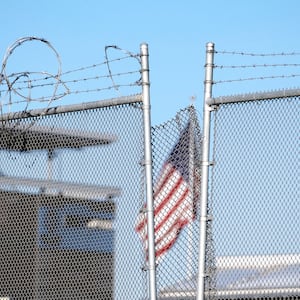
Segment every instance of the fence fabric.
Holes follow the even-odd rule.
[[[0,160],[1,169],[0,188],[0,299],[142,299],[148,296],[148,285],[147,272],[143,271],[144,255],[139,238],[134,229],[138,212],[144,200],[143,187],[143,115],[141,102],[70,112],[7,121],[3,121],[0,126],[1,143]]]
[[[154,193],[154,210],[156,263],[157,281],[157,293],[159,299],[167,299],[179,285],[183,288],[195,289],[194,281],[197,270],[198,257],[199,223],[199,190],[200,176],[201,134],[197,118],[197,113],[193,106],[187,108],[178,112],[175,118],[158,126],[152,128],[153,179]],[[188,292],[183,295],[188,295]]]
[[[232,299],[237,297],[241,299],[254,298],[283,298],[299,296],[300,277],[299,212],[299,96],[286,98],[225,104],[219,105],[213,113],[212,126],[213,130],[212,155],[213,166],[210,173],[210,182],[209,207],[213,216],[212,229],[214,244],[215,259],[214,286],[207,287],[215,292],[214,296],[220,299]]]

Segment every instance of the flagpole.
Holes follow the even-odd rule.
[[[144,43],[140,45],[141,63],[142,86],[143,104],[144,126],[144,159],[146,178],[146,197],[147,203],[146,216],[147,222],[148,244],[148,258],[149,280],[149,286],[150,300],[156,300],[156,277],[155,254],[154,220],[153,186],[152,185],[152,162],[151,139],[151,128],[150,105],[150,92],[149,69],[149,62],[148,45]]]
[[[207,215],[208,189],[209,158],[210,130],[210,114],[211,110],[210,106],[205,102],[212,97],[213,72],[214,50],[214,43],[207,43],[206,48],[205,80],[204,83],[204,104],[203,127],[202,159],[201,166],[201,196],[200,200],[201,205],[200,216],[200,226],[199,249],[198,270],[197,293],[197,300],[204,300],[205,298],[204,281],[206,276],[205,271],[206,238],[206,232],[208,216]]]

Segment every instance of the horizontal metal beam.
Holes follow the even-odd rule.
[[[119,188],[103,186],[82,184],[39,179],[35,179],[20,177],[0,176],[0,188],[2,189],[21,188],[25,189],[32,188],[36,188],[42,191],[46,194],[53,195],[61,195],[67,197],[77,198],[82,199],[106,199],[112,197],[112,198],[120,195],[121,191]]]
[[[86,110],[93,109],[102,108],[112,106],[135,103],[138,102],[142,102],[142,94],[135,94],[137,95],[126,96],[96,101],[77,104],[68,105],[62,106],[51,107],[43,109],[36,109],[11,113],[4,114],[0,117],[0,121],[4,121],[20,119],[32,117],[37,117],[43,115],[48,115]]]
[[[265,92],[258,92],[252,93],[242,94],[212,98],[207,99],[206,104],[211,106],[214,105],[226,104],[240,102],[257,101],[274,99],[289,98],[293,97],[300,96],[300,90],[299,88],[297,89],[287,89],[275,91]]]

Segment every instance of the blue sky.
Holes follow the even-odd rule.
[[[174,115],[177,111],[190,103],[192,97],[196,97],[196,106],[201,115],[202,107],[205,54],[205,44],[211,41],[215,43],[217,50],[263,53],[292,52],[300,52],[300,42],[298,38],[299,26],[298,15],[300,4],[297,0],[278,1],[245,0],[209,1],[190,0],[184,1],[169,0],[157,1],[121,1],[77,0],[71,1],[61,0],[43,1],[31,0],[21,1],[1,1],[0,56],[3,57],[7,47],[20,37],[29,36],[42,37],[51,42],[60,55],[64,71],[104,61],[104,46],[115,45],[133,52],[138,52],[140,43],[147,42],[149,46],[152,114],[152,123],[157,124],[163,122]],[[266,90],[298,86],[298,78],[291,79],[269,80],[216,86],[214,90],[216,96],[260,90]],[[249,57],[221,55],[216,58],[221,65],[228,65],[253,63]],[[234,74],[231,68],[227,73],[215,73],[219,80],[243,77],[241,73]],[[298,74],[300,70],[295,68],[280,70],[280,74]],[[32,46],[32,59],[38,55],[38,48]],[[288,62],[296,64],[300,56],[292,56]],[[257,67],[253,72],[255,76],[261,76]],[[278,63],[280,58],[272,57],[272,63]],[[265,60],[261,63],[270,63]],[[245,74],[245,77],[254,76]]]

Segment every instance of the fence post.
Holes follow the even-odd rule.
[[[148,250],[149,285],[150,300],[156,300],[156,278],[155,255],[154,223],[154,212],[153,197],[152,174],[152,160],[151,137],[151,128],[150,105],[150,91],[149,72],[148,45],[144,43],[140,45],[141,57],[141,63],[142,71],[141,69],[142,81],[143,109],[144,121],[144,147],[145,151],[144,158],[146,177],[146,190],[147,210],[146,212],[147,216]]]
[[[204,293],[205,267],[206,241],[207,213],[208,191],[209,158],[210,130],[210,114],[211,110],[210,106],[205,102],[212,97],[213,71],[214,49],[214,43],[207,43],[206,48],[205,80],[204,83],[204,102],[203,125],[202,159],[201,164],[201,206],[199,247],[198,271],[197,294],[197,300],[204,300],[205,296]]]

